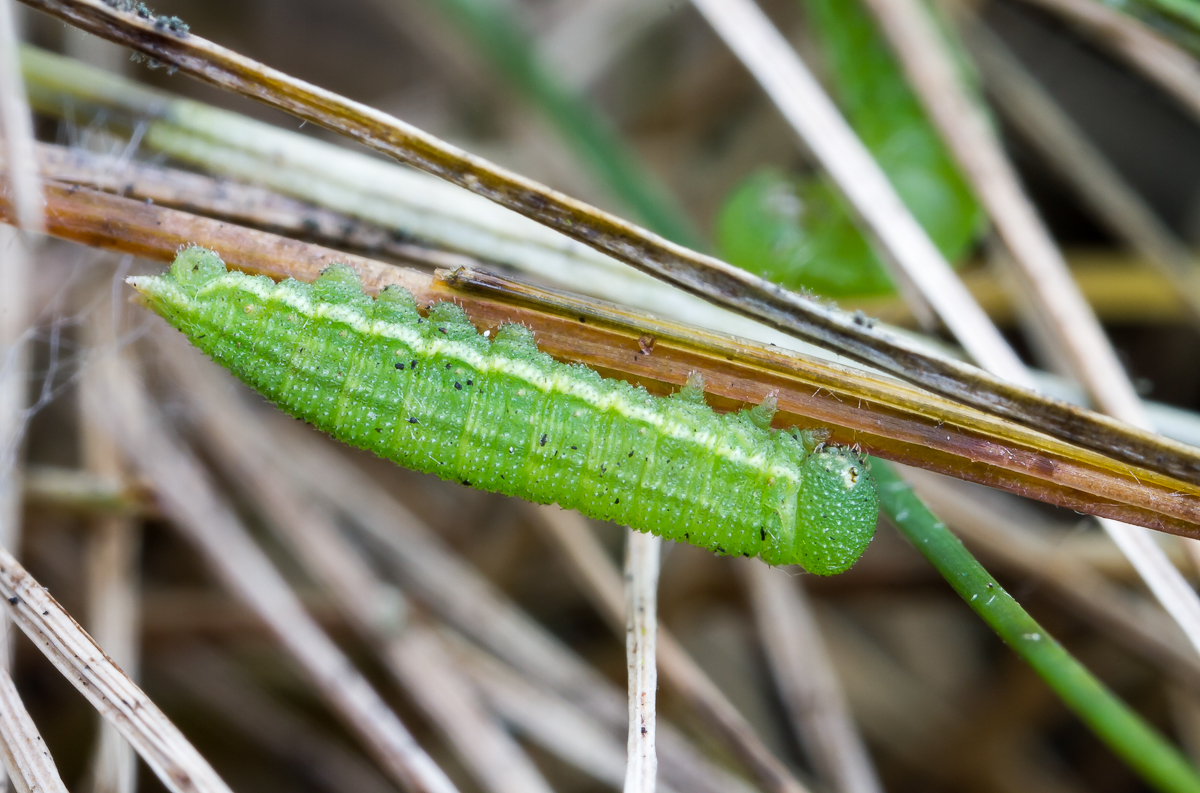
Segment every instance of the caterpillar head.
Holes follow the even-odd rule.
[[[793,560],[810,572],[822,575],[834,575],[849,569],[864,552],[873,535],[878,517],[878,500],[874,483],[866,462],[856,451],[845,447],[831,446],[821,448],[807,456],[802,466],[803,480],[796,511],[796,531],[793,540]]]

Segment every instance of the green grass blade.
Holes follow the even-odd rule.
[[[498,0],[425,0],[449,18],[481,51],[507,81],[541,109],[594,173],[654,231],[676,242],[700,250],[705,248],[700,234],[685,212],[661,185],[651,177],[611,124],[584,98],[556,78],[539,56],[535,44]]]
[[[1200,791],[1200,777],[1184,757],[1145,721],[1122,702],[1059,644],[1010,596],[912,490],[891,465],[873,457],[870,467],[877,484],[882,508],[894,525],[933,565],[975,612],[1015,651],[1019,654],[1080,718],[1120,757],[1157,790],[1179,793]]]

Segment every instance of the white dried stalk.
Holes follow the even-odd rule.
[[[8,604],[6,611],[17,625],[49,660],[120,733],[133,747],[171,793],[232,793],[208,764],[151,700],[140,690],[42,586],[33,579],[7,550],[0,546],[0,595]]]
[[[801,582],[784,569],[773,569],[756,559],[736,560],[749,592],[758,632],[782,700],[796,733],[802,740],[813,765],[832,790],[842,793],[882,793],[882,787],[857,729]]]
[[[661,538],[627,528],[625,559],[626,631],[626,649],[628,676],[629,728],[624,793],[654,793],[657,774],[657,754],[655,748],[657,671],[656,660],[657,612],[657,590],[660,562]]]
[[[24,706],[10,676],[6,670],[0,668],[0,755],[12,786],[19,793],[67,793],[56,766],[40,734]]]
[[[752,0],[692,0],[694,5],[757,80],[839,188],[872,236],[880,240],[894,278],[914,310],[927,303],[979,365],[1014,382],[1032,387],[1033,382],[1019,360],[903,202],[883,172],[808,69]]]
[[[131,678],[137,678],[140,664],[140,618],[138,568],[141,539],[140,526],[131,518],[123,516],[104,516],[94,520],[86,552],[88,620],[93,638]],[[102,481],[123,481],[126,475],[116,442],[102,427],[102,411],[96,401],[102,399],[103,383],[98,381],[105,367],[111,366],[117,343],[113,312],[104,306],[91,313],[87,327],[88,343],[94,353],[92,365],[84,370],[80,385],[82,438],[81,442],[85,468]],[[90,775],[92,793],[134,793],[137,782],[137,762],[133,749],[110,724],[102,721]]]
[[[220,580],[258,615],[306,672],[330,706],[359,737],[389,774],[406,790],[423,793],[455,793],[457,789],[417,743],[379,695],[308,614],[284,579],[248,534],[230,507],[221,499],[198,462],[171,437],[129,367],[123,364],[106,381],[106,410],[111,433],[121,441],[127,455],[154,486],[165,513],[205,557]]]
[[[657,662],[663,677],[676,691],[754,774],[764,789],[776,793],[803,793],[808,790],[769,750],[751,725],[672,635],[665,631],[659,631],[656,638]],[[581,515],[555,506],[529,505],[527,511],[534,523],[562,554],[577,582],[601,615],[617,631],[624,632],[625,599],[620,574]]]

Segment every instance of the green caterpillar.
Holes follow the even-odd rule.
[[[291,280],[280,283],[227,270],[216,253],[196,247],[182,251],[165,275],[129,279],[151,307],[207,354],[287,411],[342,440],[408,467],[489,491],[561,506],[725,554],[760,556],[769,564],[799,564],[811,572],[829,576],[847,570],[861,555],[873,534],[878,512],[877,494],[864,460],[851,449],[818,445],[809,433],[770,430],[775,400],[737,413],[718,415],[707,406],[697,377],[671,397],[657,397],[622,380],[604,379],[586,366],[564,364],[539,351],[528,328],[508,323],[490,339],[478,333],[459,306],[440,302],[422,317],[410,292],[390,285],[375,300],[363,294],[356,274],[346,265],[331,265],[313,285]]]

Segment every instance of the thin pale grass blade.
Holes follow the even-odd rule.
[[[301,666],[332,708],[369,748],[384,769],[406,790],[423,793],[455,793],[455,786],[421,748],[375,690],[309,616],[288,584],[250,537],[235,514],[214,489],[199,464],[170,435],[128,364],[121,364],[107,381],[106,419],[115,437],[119,438],[126,454],[153,485],[166,515],[201,552],[225,585],[253,610]]]
[[[20,68],[18,41],[13,0],[0,0],[0,136],[6,161],[15,164],[9,170],[4,185],[15,205],[18,225],[27,232],[40,232],[44,227],[44,210],[40,178],[34,153],[34,141],[32,120]]]
[[[630,224],[475,158],[391,117],[268,68],[192,34],[143,20],[94,0],[22,0],[30,5],[221,87],[238,92],[348,136],[393,157],[480,194],[631,265],[734,310],[962,400],[1100,448],[1114,448],[1122,454],[1137,454],[1153,436],[1143,434],[1138,442],[1131,442],[1130,430],[1033,393],[974,368],[928,352],[877,331],[851,317],[775,287],[723,262],[683,249]],[[1144,455],[1143,462],[1189,477],[1200,477],[1200,466],[1180,465],[1179,455],[1195,454],[1180,447],[1170,458]],[[1123,443],[1096,443],[1100,435],[1124,434]]]
[[[471,686],[432,632],[411,619],[404,595],[379,578],[361,552],[342,534],[328,510],[314,503],[269,462],[274,442],[232,390],[233,383],[218,366],[203,361],[181,336],[169,331],[158,337],[163,360],[182,387],[203,442],[254,503],[268,525],[301,562],[305,569],[332,594],[344,618],[375,650],[392,675],[440,731],[481,786],[492,793],[551,793],[550,787],[524,751],[480,703]]]
[[[629,706],[629,733],[627,741],[627,765],[623,791],[627,793],[654,793],[657,779],[656,722],[657,669],[656,654],[657,620],[657,591],[662,539],[656,536],[627,529],[624,568],[625,608],[625,635]]]
[[[37,581],[33,579],[6,549],[0,548],[0,596],[8,601],[6,612],[44,655],[130,743],[167,789],[173,793],[230,793],[230,789],[169,720]]]
[[[753,0],[692,0],[696,8],[754,76],[841,191],[871,234],[881,242],[894,277],[910,306],[929,305],[979,366],[1013,382],[1031,388],[1033,383],[1016,356],[963,285],[940,252],[909,211],[886,176],[816,80]]]
[[[68,793],[57,768],[37,728],[28,713],[7,670],[0,668],[0,755],[8,775],[8,781],[18,793]]]
[[[703,718],[709,728],[753,775],[763,789],[772,793],[801,793],[808,789],[767,747],[751,726],[676,640],[667,632],[659,630],[656,639],[658,665],[663,679],[692,710]],[[533,522],[564,557],[584,593],[613,630],[623,634],[625,630],[625,601],[620,572],[607,556],[582,516],[553,506],[528,505],[527,513]]]
[[[41,173],[48,180],[84,186],[201,215],[228,220],[241,225],[317,242],[323,245],[434,267],[452,267],[477,260],[467,256],[399,240],[391,229],[255,186],[81,149],[38,143],[36,150]]]
[[[461,266],[484,268],[496,263],[493,257],[485,259],[406,240],[414,234],[394,224],[386,226],[257,186],[75,148],[38,143],[39,170],[47,180],[86,187],[271,232],[362,255],[423,267],[449,269]],[[646,309],[655,315],[835,360],[846,359],[726,311],[616,263],[604,269],[588,259],[578,258],[551,272],[513,265],[522,276],[600,299]],[[1069,259],[1073,276],[1101,319],[1130,323],[1160,324],[1178,321],[1184,313],[1170,283],[1148,271],[1140,258],[1122,253],[1075,252]],[[996,324],[1010,323],[1015,313],[1010,300],[991,270],[968,272],[962,280]],[[895,325],[911,326],[913,317],[902,302],[894,297],[842,300],[842,305]],[[1160,404],[1146,403],[1157,426],[1164,412]],[[1066,400],[1078,405],[1080,397]],[[330,145],[331,152],[345,151]]]
[[[821,780],[837,793],[882,793],[883,789],[844,696],[841,683],[828,654],[800,578],[794,578],[787,570],[773,569],[755,559],[737,559],[736,563],[749,595],[759,635],[777,687],[792,724]]]
[[[369,295],[391,282],[407,287],[422,303],[449,298],[463,305],[481,330],[516,321],[533,329],[546,352],[628,377],[660,393],[683,383],[692,371],[702,374],[719,410],[758,402],[775,390],[781,410],[775,419],[779,425],[832,427],[834,442],[859,445],[873,454],[1009,490],[1074,509],[1191,536],[1200,515],[1200,488],[1058,441],[882,377],[877,377],[792,353],[670,323],[647,321],[640,315],[600,303],[529,286],[484,273],[461,270],[444,279],[315,246],[110,195],[49,186],[55,234],[161,260],[171,260],[180,246],[199,243],[224,253],[232,266],[254,273],[312,281],[327,264],[342,260],[357,270]],[[1153,445],[1138,454],[1169,455],[1174,448],[1187,448],[1147,434]]]
[[[1193,56],[1159,33],[1135,18],[1095,0],[1024,0],[1024,2],[1052,13],[1092,41],[1125,62],[1174,97],[1181,107],[1195,118],[1200,120],[1200,65]]]
[[[391,495],[371,483],[352,464],[294,422],[274,413],[266,418],[286,454],[275,461],[306,487],[337,507],[373,542],[407,591],[438,616],[540,686],[548,687],[595,718],[615,737],[627,735],[627,698],[587,663],[496,590],[494,586],[441,544],[434,534]],[[660,720],[658,738],[660,773],[675,789],[713,793],[748,793],[745,783],[709,761],[675,729]]]
[[[93,516],[87,543],[85,566],[87,582],[88,623],[93,637],[131,678],[138,679],[140,663],[140,590],[141,526],[129,515]],[[103,409],[96,403],[104,397],[102,366],[85,367],[79,390],[82,457],[85,469],[99,480],[124,483],[128,477],[118,444],[103,427]],[[92,793],[134,793],[137,783],[137,762],[132,747],[108,723],[102,722],[89,773]],[[111,305],[103,303],[91,312],[85,331],[89,346],[97,357],[116,354],[118,339]]]
[[[0,292],[0,545],[15,549],[19,547],[22,522],[21,483],[23,462],[22,452],[26,418],[26,402],[30,362],[27,341],[30,319],[28,309],[31,260],[34,254],[34,234],[43,230],[45,222],[41,180],[32,154],[34,142],[32,120],[18,58],[15,9],[11,0],[0,0],[0,135],[5,162],[12,163],[0,181],[0,192],[12,206],[16,224],[24,233],[11,228],[0,229],[0,280],[5,286]],[[11,666],[11,644],[8,638],[9,620],[0,617],[0,670]],[[0,787],[5,782],[0,768]]]
[[[1185,243],[1176,236],[1125,180],[999,39],[978,18],[966,18],[961,21],[968,45],[980,67],[988,92],[996,98],[1000,110],[1028,143],[1039,150],[1043,159],[1062,174],[1080,199],[1091,207],[1097,218],[1167,277],[1189,309],[1193,323],[1200,322],[1200,265]]]

